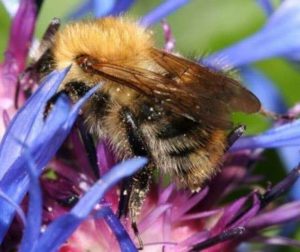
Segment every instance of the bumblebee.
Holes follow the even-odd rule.
[[[199,190],[214,176],[219,172],[222,158],[230,143],[229,132],[233,130],[230,116],[232,112],[254,113],[260,111],[261,105],[257,97],[245,88],[237,81],[220,72],[211,69],[178,55],[166,52],[155,47],[151,31],[124,17],[109,17],[97,20],[84,20],[71,23],[60,29],[58,24],[54,23],[47,33],[44,51],[36,64],[41,74],[45,74],[55,69],[60,70],[71,65],[69,72],[60,87],[58,93],[64,92],[75,102],[94,86],[101,82],[102,86],[90,99],[82,109],[86,127],[96,140],[104,138],[108,140],[119,161],[136,156],[147,156],[150,162],[145,168],[123,183],[120,204],[120,215],[126,215],[128,211],[136,232],[136,223],[142,204],[148,191],[153,169],[159,169],[172,178],[180,188],[187,188],[193,191]]]

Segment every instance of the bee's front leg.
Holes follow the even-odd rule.
[[[48,118],[47,117],[51,110],[53,106],[57,101],[60,96],[64,94],[65,95],[70,98],[73,102],[75,102],[86,94],[91,88],[84,83],[85,82],[73,81],[65,84],[63,89],[62,89],[53,95],[47,102],[46,106],[44,110],[44,118]]]
[[[150,162],[144,169],[136,173],[133,177],[126,179],[123,183],[121,191],[119,206],[119,217],[126,216],[129,212],[129,217],[131,218],[132,226],[134,232],[139,241],[140,250],[144,247],[138,231],[137,224],[137,219],[140,213],[142,205],[149,190],[150,182],[152,178],[153,168],[152,164]],[[136,119],[132,113],[128,108],[123,108],[121,111],[121,118],[124,123],[128,137],[129,144],[132,151],[133,155],[138,156],[142,156],[150,158],[150,153],[146,144],[142,133],[140,130],[138,123]]]
[[[56,93],[52,96],[51,97],[47,102],[43,112],[43,119],[46,120],[46,119],[50,113],[53,107],[54,106],[61,95],[65,95],[69,97],[69,92],[68,94],[67,90],[62,90]]]
[[[64,88],[59,91],[52,96],[47,102],[44,111],[44,118],[45,120],[50,113],[52,108],[55,104],[60,96],[64,94],[70,98],[70,100],[76,101],[86,94],[91,88],[83,82],[77,82],[73,81],[65,84]],[[90,134],[84,126],[83,119],[80,115],[78,121],[77,119],[77,124],[80,136],[81,139],[86,150],[88,159],[94,175],[96,179],[100,179],[100,173],[98,167],[96,150],[92,135]]]

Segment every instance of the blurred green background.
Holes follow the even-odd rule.
[[[192,56],[199,56],[206,55],[226,47],[252,34],[260,29],[266,20],[265,14],[255,0],[191,0],[190,3],[180,9],[167,18],[176,39],[176,50],[185,55]],[[257,63],[255,66],[266,74],[279,88],[285,100],[290,107],[300,100],[300,88],[299,90],[300,76],[299,71],[292,65],[281,59],[273,59]],[[58,17],[62,19],[63,23],[67,21],[66,17],[78,4],[84,2],[79,0],[45,0],[38,21],[36,32],[38,39],[42,35],[50,21],[54,17]],[[256,169],[259,174],[263,172],[269,181],[275,182],[282,178],[284,170],[280,161],[275,151],[267,151],[264,156],[264,159]],[[234,118],[236,122],[242,122],[247,124],[247,133],[251,134],[261,132],[269,126],[267,121],[259,116],[238,116]],[[162,1],[156,0],[137,0],[133,7],[128,14],[138,19],[160,3]],[[0,40],[0,51],[4,52],[6,45],[9,31],[10,19],[3,6],[0,4],[0,23],[1,27]],[[159,24],[153,27],[157,41],[158,46],[163,46],[163,39],[161,26]],[[0,56],[3,60],[3,53]],[[277,5],[279,0],[275,1]]]

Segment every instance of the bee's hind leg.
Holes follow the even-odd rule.
[[[132,224],[132,228],[139,242],[139,249],[143,249],[143,243],[139,235],[139,232],[137,226],[137,219],[140,213],[142,205],[144,201],[149,190],[150,182],[152,178],[153,167],[150,162],[145,168],[138,172],[132,177],[125,180],[123,183],[121,190],[118,212],[119,217],[126,216],[129,214]],[[145,142],[137,121],[131,111],[127,108],[123,108],[121,112],[121,117],[124,123],[128,137],[129,144],[131,148],[132,152],[134,156],[142,156],[150,158],[150,153]]]

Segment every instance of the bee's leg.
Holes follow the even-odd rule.
[[[78,120],[78,127],[80,136],[84,146],[87,153],[87,157],[89,161],[92,171],[96,179],[99,179],[101,174],[100,173],[99,169],[98,164],[96,149],[94,141],[92,136],[87,130],[85,126],[84,128],[83,118],[80,116]]]
[[[76,81],[72,82],[66,83],[64,89],[62,89],[53,95],[47,102],[44,112],[44,118],[46,118],[51,110],[53,106],[61,95],[64,94],[68,97],[73,101],[75,102],[76,101],[87,93],[90,89],[89,85],[88,87],[84,82],[74,82]]]
[[[139,172],[132,177],[132,188],[129,200],[129,214],[131,221],[132,228],[136,237],[137,237],[139,244],[139,249],[143,249],[143,242],[141,238],[140,239],[139,231],[137,225],[137,218],[139,217],[141,209],[146,197],[149,190],[150,184],[152,178],[153,172],[153,168],[150,163],[150,165],[149,165],[145,167]]]
[[[268,110],[263,107],[262,107],[259,112],[260,114],[261,115],[267,118],[277,122],[281,120],[286,121],[286,122],[294,120],[295,118],[294,116],[287,113],[282,114],[274,112]]]
[[[71,100],[77,100],[81,97],[85,95],[90,89],[84,82],[70,82],[65,85],[65,88],[61,90],[52,96],[47,102],[44,112],[44,119],[46,118],[59,97],[63,94],[67,95]],[[91,135],[85,128],[83,124],[83,120],[80,116],[78,122],[78,127],[80,134],[81,139],[83,143],[87,153],[88,159],[96,179],[100,178],[100,175],[97,162],[97,158],[95,146],[93,139]],[[95,98],[99,100],[99,97]]]
[[[43,117],[45,121],[46,119],[50,113],[53,107],[61,95],[64,94],[68,96],[69,98],[69,92],[68,94],[67,90],[62,90],[58,92],[53,95],[47,102],[45,108],[43,112]]]
[[[259,114],[267,118],[268,119],[270,119],[274,121],[277,121],[283,118],[284,119],[289,115],[283,114],[279,114],[275,112],[269,110],[263,107],[262,106],[259,112]]]
[[[132,222],[132,227],[135,234],[139,241],[140,249],[142,249],[143,245],[142,241],[139,236],[137,225],[137,217],[139,216],[142,205],[149,190],[150,182],[151,181],[153,168],[151,164],[150,164],[142,170],[137,173],[132,177],[125,180],[121,189],[121,193],[119,207],[119,217],[126,216],[128,212]],[[132,151],[135,156],[139,156],[150,157],[150,153],[145,142],[142,134],[139,128],[138,123],[131,111],[127,108],[123,108],[121,112],[121,116],[125,126],[127,132],[128,138],[129,143]]]

